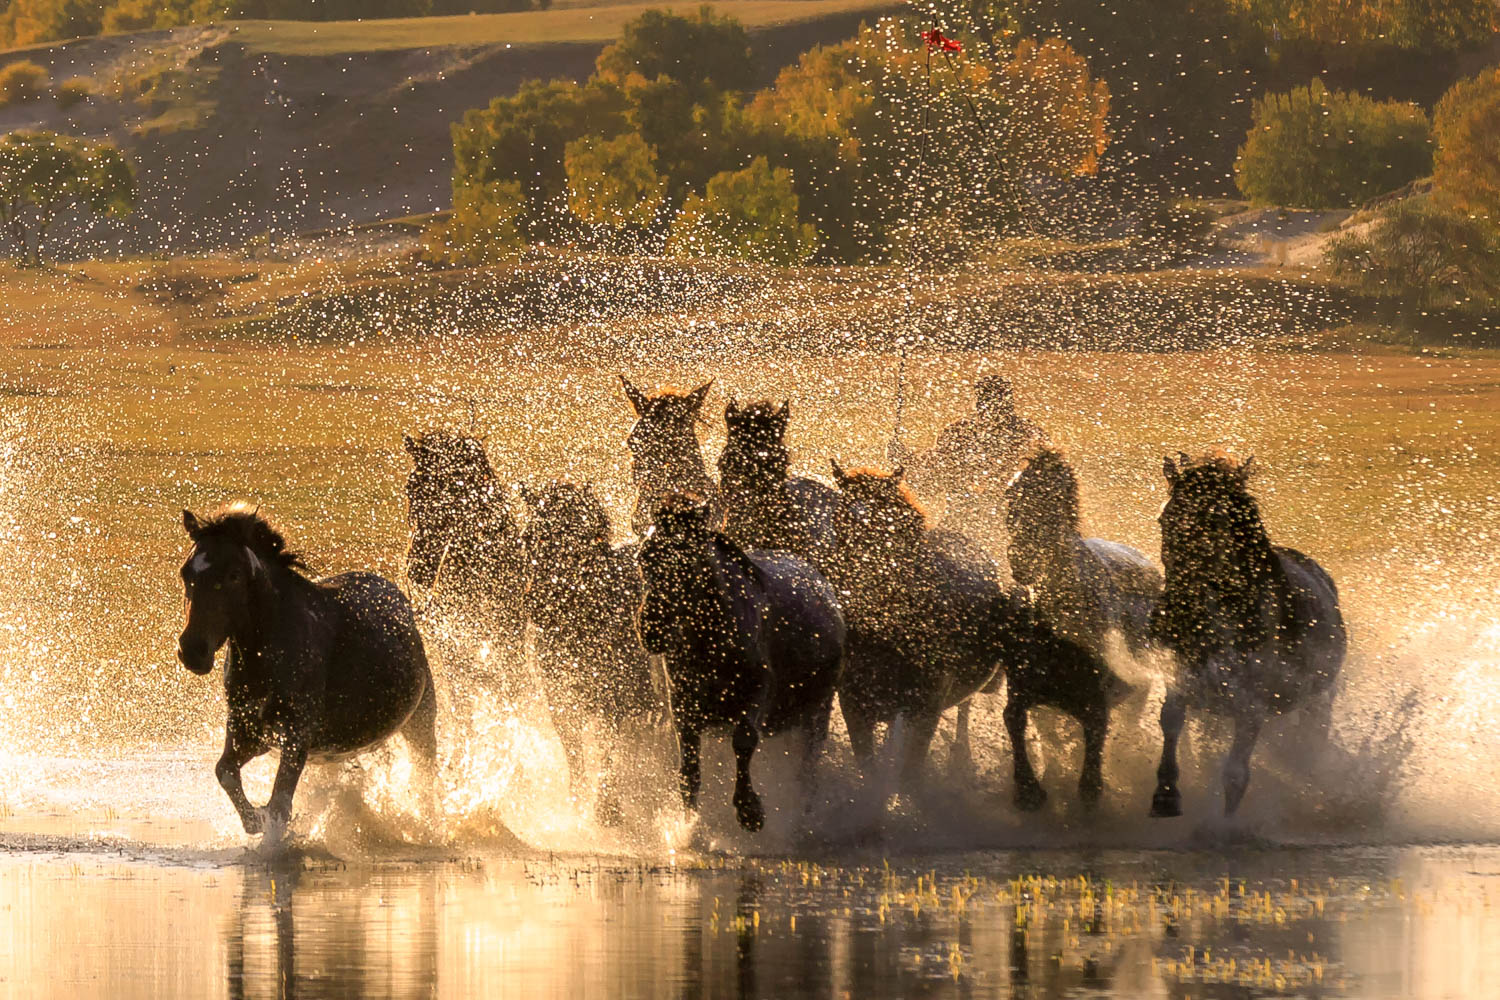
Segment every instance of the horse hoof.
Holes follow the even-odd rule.
[[[736,808],[738,821],[742,828],[751,832],[759,832],[764,826],[764,810],[758,796],[753,795],[736,803]]]
[[[1095,787],[1086,787],[1080,789],[1080,800],[1084,808],[1089,811],[1093,811],[1097,809],[1102,797],[1102,789]]]
[[[261,833],[264,829],[266,809],[255,809],[242,817],[242,824],[246,833],[253,836]]]
[[[1017,788],[1014,801],[1017,808],[1026,812],[1034,812],[1042,808],[1046,801],[1047,795],[1040,785],[1026,785]]]
[[[1181,794],[1176,788],[1158,788],[1153,796],[1150,814],[1150,818],[1173,818],[1181,816]]]

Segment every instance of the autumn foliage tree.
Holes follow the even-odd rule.
[[[1482,43],[1497,30],[1497,9],[1493,0],[1233,0],[1246,13],[1273,38],[1305,39],[1331,46],[1380,41],[1406,48],[1456,49]]]
[[[572,215],[586,225],[613,236],[646,230],[656,222],[665,200],[667,182],[655,169],[655,153],[636,132],[628,132],[609,140],[587,135],[565,146],[564,163],[567,180],[567,204]]]
[[[1439,102],[1434,113],[1433,128],[1437,146],[1434,168],[1434,191],[1440,201],[1461,211],[1486,217],[1491,225],[1500,226],[1500,68],[1489,68],[1475,76],[1456,83]]]
[[[819,246],[817,230],[799,220],[797,195],[793,189],[790,174],[785,168],[772,168],[764,157],[757,157],[743,170],[721,172],[708,181],[703,195],[690,194],[673,225],[669,249],[689,255],[736,257],[760,262],[787,265],[805,262]]]

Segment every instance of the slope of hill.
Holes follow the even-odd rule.
[[[50,97],[0,108],[0,132],[32,127],[113,139],[127,150],[138,166],[142,199],[136,216],[70,235],[73,253],[113,250],[168,252],[239,244],[260,234],[327,228],[444,208],[450,201],[451,144],[449,126],[470,108],[513,91],[527,78],[587,78],[598,51],[649,4],[635,3],[505,14],[357,22],[240,22],[96,38],[0,53],[0,67],[25,57],[47,68],[53,81],[87,76],[97,93],[66,110]],[[765,82],[813,44],[849,37],[862,21],[894,8],[891,0],[725,0],[712,6],[749,26]]]

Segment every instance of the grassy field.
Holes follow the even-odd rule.
[[[335,22],[265,21],[233,22],[233,39],[255,52],[307,56],[456,46],[529,45],[565,42],[608,42],[618,37],[623,25],[648,9],[663,8],[689,13],[700,7],[699,3],[631,3],[578,6],[564,5],[542,11]],[[894,6],[889,0],[720,0],[709,4],[719,14],[733,16],[750,29],[808,21],[839,14],[886,11]]]

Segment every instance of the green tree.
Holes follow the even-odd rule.
[[[502,190],[492,186],[501,181],[518,183],[527,207],[518,221],[522,231],[529,239],[547,238],[561,232],[567,224],[565,152],[567,144],[588,134],[609,139],[627,130],[625,99],[617,88],[593,82],[582,87],[570,81],[529,81],[514,96],[495,98],[487,108],[469,110],[452,128],[455,159],[453,182],[455,204],[471,189],[479,193]]]
[[[690,194],[673,226],[668,249],[687,255],[729,256],[777,264],[793,264],[805,261],[817,250],[818,236],[813,226],[799,222],[798,199],[792,185],[790,172],[783,168],[773,169],[764,157],[757,157],[744,170],[720,172],[708,181],[704,195]]]
[[[523,222],[528,206],[520,183],[515,181],[494,181],[455,189],[453,210],[446,222],[433,226],[427,234],[427,255],[446,262],[482,265],[498,263],[525,244]]]
[[[1434,112],[1433,129],[1437,145],[1434,167],[1434,190],[1441,201],[1462,211],[1483,215],[1494,225],[1500,226],[1500,68],[1490,68],[1453,86],[1440,100]]]
[[[588,135],[567,144],[564,159],[567,181],[567,203],[572,214],[585,224],[613,231],[644,230],[655,222],[665,199],[666,180],[655,170],[655,153],[636,132],[628,132],[610,140]]]
[[[10,235],[18,256],[26,263],[40,264],[49,230],[61,217],[74,212],[106,216],[123,216],[134,210],[136,190],[133,168],[113,144],[39,131],[17,131],[0,138],[0,223]]]
[[[1496,227],[1483,220],[1447,209],[1422,198],[1408,198],[1397,202],[1383,212],[1366,235],[1350,234],[1333,239],[1324,254],[1334,273],[1353,280],[1361,288],[1378,296],[1420,309],[1453,306],[1479,311],[1500,301],[1500,237]]]
[[[1267,94],[1255,102],[1251,127],[1235,165],[1236,180],[1241,191],[1257,203],[1306,208],[1352,207],[1427,174],[1432,168],[1432,148],[1428,118],[1418,106],[1396,102],[1377,102],[1361,95],[1328,90],[1315,79],[1306,87],[1284,94]]]

